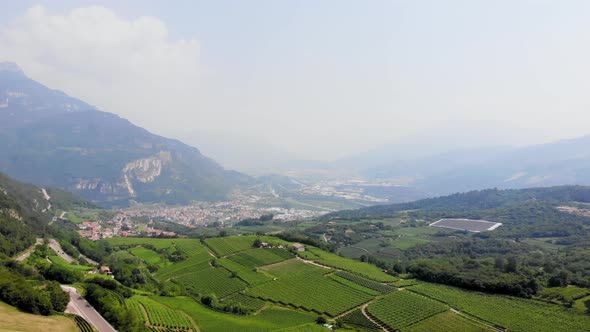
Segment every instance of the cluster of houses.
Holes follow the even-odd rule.
[[[172,237],[176,236],[176,232],[169,232],[149,227],[143,232],[139,232],[133,222],[123,213],[118,213],[114,218],[106,222],[90,221],[84,221],[78,225],[78,233],[82,236],[94,241],[101,239],[110,238],[117,236],[125,237],[130,236],[137,236],[139,235],[151,237]]]
[[[85,221],[78,225],[79,230],[78,231],[79,235],[94,241],[104,238],[111,238],[116,235],[115,231],[111,228],[107,228],[103,229],[99,222]]]

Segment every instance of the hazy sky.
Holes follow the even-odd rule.
[[[590,1],[471,1],[373,1],[276,1],[129,1],[0,1],[0,60],[16,61],[30,77],[125,118],[156,133],[188,140],[199,148],[199,140],[220,139],[236,143],[257,142],[259,150],[264,142],[296,157],[312,159],[332,159],[409,137],[431,135],[436,142],[447,136],[466,144],[522,144],[590,134]]]

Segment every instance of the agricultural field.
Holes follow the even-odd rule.
[[[200,256],[191,257],[183,261],[172,264],[161,269],[155,273],[154,277],[160,280],[167,280],[173,277],[197,272],[210,267],[210,263],[211,257],[207,255],[208,256],[198,257]]]
[[[408,327],[421,321],[450,309],[447,305],[420,295],[407,291],[396,291],[370,304],[367,308],[367,312],[373,317],[388,326],[394,330],[403,330]]]
[[[222,303],[226,304],[230,304],[236,306],[236,305],[246,309],[248,309],[254,312],[258,311],[264,307],[266,303],[265,301],[240,293],[235,293],[223,299],[222,298]]]
[[[136,295],[128,300],[129,305],[147,326],[159,328],[167,328],[168,330],[181,331],[195,331],[195,327],[188,316],[180,311],[174,310],[163,305],[147,297]]]
[[[250,285],[256,285],[264,283],[272,280],[272,277],[258,269],[254,268],[250,268],[246,267],[227,258],[221,258],[216,262],[220,265],[224,267],[228,270],[237,274],[237,277],[241,279]]]
[[[553,300],[564,301],[577,300],[589,295],[590,295],[590,289],[571,285],[566,287],[556,287],[546,288],[541,291],[539,295],[540,298]]]
[[[590,324],[590,316],[580,313],[574,309],[568,309],[559,305],[528,299],[497,295],[492,295],[462,290],[457,288],[441,285],[424,283],[407,288],[412,291],[438,300],[446,303],[462,312],[494,325],[498,325],[513,331],[549,332],[560,331],[587,331]]]
[[[176,241],[181,239],[168,239],[146,238],[120,237],[114,237],[103,240],[107,242],[113,247],[126,246],[133,246],[150,245],[156,248],[157,250],[172,247]],[[195,239],[191,241],[196,241]]]
[[[83,271],[89,271],[95,269],[95,267],[83,265],[74,264],[70,263],[57,254],[52,254],[47,257],[51,260],[51,262],[57,265],[59,265],[67,268],[72,270]]]
[[[413,325],[404,330],[410,332],[422,332],[441,331],[464,332],[490,332],[495,330],[483,324],[474,321],[451,311],[446,311],[424,320]]]
[[[305,259],[311,260],[323,265],[351,272],[376,281],[383,282],[392,282],[397,280],[398,278],[387,274],[374,265],[346,258],[312,247],[308,247],[306,251],[298,252],[298,255]]]
[[[242,265],[248,268],[252,268],[272,264],[288,259],[295,257],[288,251],[283,249],[275,248],[264,249],[262,248],[258,248],[256,249],[249,249],[239,253],[227,257],[230,258],[229,259]]]
[[[246,294],[263,299],[290,305],[308,310],[312,310],[332,316],[353,308],[371,300],[373,296],[361,291],[337,282],[324,275],[330,270],[296,261],[289,261],[277,264],[268,270],[272,275],[273,271],[277,275],[277,279],[252,288],[247,290]],[[289,273],[284,270],[293,271],[293,273]]]
[[[382,329],[368,319],[362,314],[361,309],[357,309],[341,317],[338,321],[356,330],[371,332],[375,332],[382,331]]]
[[[376,291],[382,294],[387,294],[392,292],[396,290],[394,287],[370,280],[349,272],[343,271],[337,271],[335,275],[353,282],[358,284],[362,286]]]
[[[137,247],[135,248],[129,249],[129,252],[143,260],[145,262],[149,264],[158,265],[168,265],[165,263],[169,263],[167,260],[162,258],[160,254],[150,249],[142,247]]]
[[[194,273],[185,274],[174,278],[173,280],[196,293],[202,296],[213,294],[220,298],[222,298],[238,291],[245,289],[246,284],[236,277],[232,277],[231,273],[226,269],[222,267],[215,268],[210,267],[198,271]]]
[[[218,256],[222,257],[231,254],[249,249],[253,247],[253,244],[257,237],[258,236],[239,236],[237,237],[226,237],[214,238],[206,239],[205,242]]]
[[[193,299],[185,297],[152,297],[152,299],[173,309],[180,310],[189,315],[197,324],[202,332],[220,332],[233,331],[248,332],[271,331],[289,328],[294,328],[294,331],[299,331],[299,326],[306,326],[313,322],[317,316],[317,314],[283,308],[275,306],[271,306],[254,315],[243,316],[226,314],[216,311],[211,310],[196,302]]]
[[[380,295],[380,292],[374,290],[360,285],[359,284],[344,278],[332,273],[326,275],[331,279],[343,285],[360,291],[372,296],[376,296]]]

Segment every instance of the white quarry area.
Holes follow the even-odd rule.
[[[171,154],[167,151],[161,151],[160,153],[146,158],[135,160],[128,163],[123,167],[122,173],[131,179],[135,179],[141,182],[146,183],[152,182],[161,174],[163,166],[171,160]]]

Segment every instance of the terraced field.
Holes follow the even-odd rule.
[[[367,308],[367,312],[373,317],[382,322],[393,330],[401,330],[406,328],[421,321],[450,309],[449,307],[441,303],[408,291],[396,291],[370,304]]]
[[[572,309],[567,309],[562,306],[529,299],[525,299],[506,296],[485,294],[461,290],[453,287],[434,284],[422,283],[408,288],[412,291],[437,299],[489,323],[505,327],[513,331],[534,332],[573,331],[588,331],[590,324],[590,316],[580,313]]]

